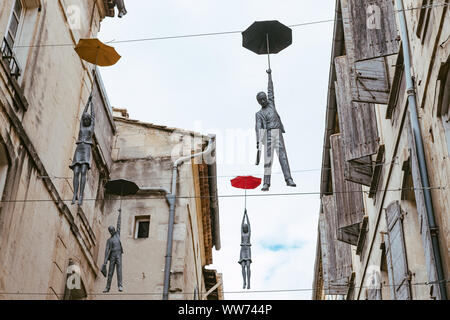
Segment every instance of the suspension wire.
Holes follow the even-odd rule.
[[[389,162],[370,164],[352,164],[352,168],[373,168],[381,166],[381,167],[386,166],[393,164],[399,165],[397,161],[398,157],[394,157],[397,159]],[[333,169],[330,167],[324,167],[322,168],[312,169],[294,170],[290,173],[298,173],[319,172],[325,170],[329,171]],[[238,175],[203,175],[199,177],[200,179],[211,178],[234,178]],[[45,179],[54,179],[71,180],[74,178],[70,177],[48,176],[38,176],[38,178]],[[151,180],[154,181],[172,181],[172,178],[156,178],[152,177]],[[192,176],[181,176],[181,175],[177,178],[181,180],[186,179],[192,180]],[[249,175],[261,177],[265,175],[262,173],[254,173]],[[271,175],[281,175],[284,173],[280,172],[272,172]],[[147,181],[148,179],[141,178],[143,179],[136,179],[133,181]]]
[[[310,288],[288,289],[259,290],[249,291],[222,291],[223,294],[242,294],[265,293],[275,293],[298,292],[304,292],[313,291],[321,289],[324,291],[331,289],[324,287],[322,288]],[[86,293],[87,296],[131,296],[154,295],[162,295],[162,292],[142,292],[140,293]],[[0,295],[35,295],[39,296],[56,295],[53,293],[37,293],[15,292],[0,292]],[[371,285],[369,286],[357,286],[351,288],[355,289],[380,289],[383,287],[398,287],[398,285],[380,284],[379,288],[376,286]],[[424,286],[442,283],[450,283],[450,280],[442,280],[440,281],[412,283],[411,282],[410,286]],[[188,295],[192,295],[195,293],[187,292],[181,292],[175,294]],[[208,292],[199,292],[200,296],[205,294]],[[64,296],[64,294],[56,294],[58,296]]]
[[[440,187],[416,188],[413,187],[409,188],[387,189],[365,191],[363,190],[337,191],[330,192],[330,194],[342,194],[361,193],[368,194],[371,192],[398,192],[405,191],[428,190],[446,190],[447,187],[438,186]],[[319,192],[301,192],[295,193],[286,193],[258,194],[246,195],[246,197],[273,197],[296,196],[303,196],[322,195],[325,193]],[[42,202],[53,202],[56,200],[50,199],[24,199],[22,200],[4,200],[0,201],[0,203],[19,203]],[[163,196],[158,197],[128,197],[123,199],[123,201],[144,200],[163,200],[167,199]],[[175,196],[174,199],[211,199],[215,197],[210,195],[211,196]],[[217,198],[241,198],[245,196],[241,194],[231,194],[229,195],[218,195]],[[102,198],[93,198],[89,199],[85,199],[82,201],[117,201],[117,199],[111,198],[112,199]],[[73,200],[60,200],[63,202],[70,202]]]
[[[161,40],[165,40],[187,38],[201,37],[234,34],[242,33],[242,31],[233,31],[213,32],[209,33],[189,34],[184,35],[170,36],[155,37],[143,38],[120,40],[113,40],[106,43],[110,44],[119,44],[137,42],[156,41]],[[340,21],[349,20],[341,18],[342,19],[333,19],[321,20],[296,24],[288,25],[288,27],[294,28],[299,27]],[[446,7],[450,6],[450,3],[435,3],[437,4],[426,5],[418,7],[414,7],[401,10],[394,10],[394,13],[405,11],[419,10],[438,7]],[[19,45],[12,47],[15,48],[45,47],[67,47],[74,46],[74,44],[42,44],[38,45]]]

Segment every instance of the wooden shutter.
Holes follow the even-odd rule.
[[[343,135],[345,147],[345,160],[349,161],[362,158],[377,153],[379,141],[375,109],[373,104],[356,102],[351,99],[351,90],[350,71],[348,61],[346,55],[335,59],[336,74],[337,80],[335,85],[336,91],[337,104],[340,127]]]
[[[391,287],[391,296],[397,300],[411,300],[410,278],[407,263],[406,251],[404,238],[401,207],[398,202],[394,202],[386,208],[386,218],[388,230],[388,241],[386,249],[386,253],[388,268],[389,279]]]
[[[345,179],[363,185],[370,186],[372,181],[373,171],[372,161],[370,156],[366,157],[359,159],[355,160],[346,162],[345,167]]]
[[[326,294],[331,294],[326,291],[330,286],[329,281],[330,277],[328,273],[331,267],[329,266],[333,264],[332,259],[330,256],[330,251],[331,253],[329,241],[327,235],[327,230],[325,218],[324,214],[319,214],[319,234],[322,266],[323,286]]]
[[[408,135],[408,143],[410,148],[411,166],[411,174],[413,182],[415,198],[420,226],[420,231],[423,245],[428,278],[428,282],[436,282],[438,279],[437,268],[432,243],[424,195],[423,186],[421,180],[420,172],[415,141],[409,120],[405,124]],[[437,300],[441,300],[439,285],[433,283],[431,292],[432,291]],[[410,117],[407,114],[407,119]]]
[[[322,199],[323,210],[324,214],[322,215],[323,221],[323,228],[324,236],[327,246],[327,271],[326,271],[328,278],[327,286],[324,285],[324,287],[326,294],[335,295],[343,295],[347,293],[348,287],[348,280],[352,270],[352,264],[351,249],[350,245],[337,240],[336,233],[336,210],[334,196],[324,196]]]
[[[390,86],[388,72],[387,73],[385,58],[381,57],[365,61],[356,62],[354,65],[354,71],[352,74],[353,77],[352,96],[355,101],[379,104],[389,104]]]
[[[390,84],[387,65],[384,57],[373,58],[369,60],[359,61],[356,56],[358,49],[357,45],[354,40],[352,23],[348,0],[341,0],[341,4],[346,53],[350,68],[351,94],[354,101],[379,104],[387,104],[389,100]]]
[[[359,234],[359,227],[364,215],[364,206],[363,201],[362,188],[359,184],[345,180],[345,162],[344,151],[341,134],[340,134],[330,136],[331,150],[331,158],[333,191],[335,199],[336,211],[337,220],[336,221],[337,239],[356,246]]]
[[[382,57],[398,53],[399,47],[399,43],[397,40],[398,31],[397,33],[396,16],[392,0],[348,0],[348,14],[350,29],[349,27],[350,34],[345,36],[351,37],[354,49],[355,61],[359,61]]]

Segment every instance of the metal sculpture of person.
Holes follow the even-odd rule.
[[[268,87],[268,95],[264,92],[257,93],[257,101],[262,107],[260,111],[256,113],[256,129],[258,156],[257,157],[256,165],[259,165],[262,146],[265,145],[264,160],[264,183],[262,191],[269,191],[271,183],[271,173],[274,153],[276,150],[287,186],[296,187],[291,175],[286,149],[283,136],[285,132],[283,124],[279,115],[275,107],[274,92],[271,69],[267,70],[269,80]]]
[[[242,222],[241,229],[241,245],[239,265],[240,263],[242,268],[243,282],[243,288],[250,289],[250,279],[251,275],[250,264],[252,263],[251,256],[251,242],[250,244],[251,231],[249,219],[247,214],[247,210],[245,210],[244,215]]]
[[[72,164],[69,167],[73,170],[74,174],[73,184],[74,194],[72,204],[78,203],[81,206],[83,202],[84,189],[85,189],[87,173],[91,165],[91,150],[93,143],[93,137],[95,126],[95,115],[94,106],[92,102],[92,96],[90,96],[83,113],[81,120],[78,139],[76,143],[77,145],[74,155]],[[89,115],[88,110],[89,106],[91,106],[91,112]]]
[[[106,265],[109,260],[109,269],[107,275],[107,283],[106,287],[102,293],[106,293],[110,291],[111,284],[115,269],[117,270],[117,274],[118,288],[119,292],[123,292],[122,275],[122,259],[123,249],[120,238],[121,220],[121,209],[119,209],[119,214],[117,224],[117,230],[112,226],[109,227],[108,230],[111,235],[106,244],[105,255],[104,263],[101,270],[106,270]]]

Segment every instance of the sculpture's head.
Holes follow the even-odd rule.
[[[91,126],[92,120],[92,119],[91,115],[87,113],[83,113],[82,118],[82,122],[85,127],[87,127]]]
[[[110,233],[112,237],[116,232],[115,228],[112,226],[111,225],[108,229],[108,230]]]
[[[248,223],[247,225],[246,222],[243,226],[243,231],[244,233],[248,233],[249,229]]]
[[[259,94],[258,92],[257,99],[258,103],[263,107],[266,107],[268,105],[268,101],[267,96],[265,92],[260,92]]]

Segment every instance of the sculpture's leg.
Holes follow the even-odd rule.
[[[87,174],[88,169],[88,165],[87,164],[83,164],[81,168],[81,175],[79,199],[79,205],[81,206],[83,202],[84,189],[85,189]]]
[[[268,191],[269,188],[271,184],[271,173],[273,162],[273,147],[271,133],[272,130],[267,130],[266,136],[265,153],[264,152],[265,157],[264,162],[265,162],[264,167],[264,184],[263,191]]]
[[[112,254],[110,261],[108,273],[107,283],[105,291],[109,291],[110,289],[113,276],[115,267],[116,267],[116,257]]]
[[[287,182],[288,186],[295,186],[295,184],[292,178],[291,172],[286,149],[283,136],[281,132],[280,131],[277,135],[276,148],[281,168],[284,175],[285,181]]]
[[[74,171],[73,186],[74,191],[73,189],[74,194],[72,202],[72,204],[75,204],[78,198],[79,182],[80,177],[81,169],[80,165],[76,165],[73,170]]]
[[[120,254],[118,254],[117,260],[117,272],[118,288],[121,293],[123,291],[122,276],[122,255]]]
[[[246,271],[245,267],[246,263],[244,260],[243,262],[241,262],[242,271],[243,279],[243,289],[247,288],[246,287]]]
[[[246,261],[247,269],[247,289],[250,289],[250,285],[251,271],[250,266],[251,262],[250,261]]]

